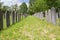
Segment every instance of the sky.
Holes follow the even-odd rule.
[[[5,3],[3,5],[11,6],[12,5],[16,4],[21,5],[24,1],[27,5],[28,7],[29,5],[29,0],[1,0],[1,2]]]

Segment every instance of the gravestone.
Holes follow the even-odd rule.
[[[52,23],[55,24],[56,24],[56,11],[54,7],[51,8],[52,19]]]
[[[13,10],[12,15],[12,24],[16,23],[15,22],[15,14]]]
[[[21,19],[21,14],[18,14],[18,23]]]
[[[36,12],[35,14],[32,16],[36,16]]]
[[[6,19],[6,16],[7,10],[4,14],[4,18]]]
[[[39,16],[39,13],[35,13],[35,15],[37,18],[41,18]]]
[[[59,11],[58,17],[59,19],[59,27],[60,25],[60,9]]]
[[[46,21],[48,21],[48,12],[46,10],[45,13]]]
[[[60,11],[59,9],[58,17],[60,20]]]
[[[7,11],[6,16],[6,24],[8,28],[10,25],[10,15],[9,11]]]
[[[17,21],[17,11],[16,13],[16,23]]]
[[[43,12],[40,12],[39,15],[40,19],[43,19],[44,17]]]
[[[25,17],[27,17],[29,15],[26,13],[24,13]]]
[[[56,19],[58,19],[58,13],[56,13]]]
[[[14,13],[14,20],[16,24],[16,10]]]
[[[50,22],[51,24],[52,20],[52,16],[50,8],[48,11],[48,22]]]
[[[4,12],[0,11],[0,30],[4,29],[3,28],[3,13]]]

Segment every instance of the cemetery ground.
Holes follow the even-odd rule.
[[[48,23],[48,22],[44,20],[40,20],[40,19],[33,16],[28,16],[28,17],[17,23],[13,25],[8,28],[1,31],[0,32],[0,40],[60,40],[60,27],[56,25],[54,25],[50,23]]]

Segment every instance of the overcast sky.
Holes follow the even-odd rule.
[[[13,5],[17,3],[18,5],[22,5],[20,4],[24,2],[28,5],[29,5],[29,0],[1,0],[1,2],[4,2],[4,5],[8,5],[9,6]]]

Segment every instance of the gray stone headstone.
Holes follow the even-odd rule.
[[[45,13],[46,21],[48,21],[48,12],[46,10]]]
[[[60,25],[60,9],[58,14],[59,22],[59,27]]]
[[[0,12],[0,30],[4,29],[3,28],[3,14],[1,10]]]
[[[17,21],[17,12],[16,14],[16,23]]]
[[[6,24],[8,28],[10,25],[10,15],[9,11],[7,11],[6,16]]]
[[[14,13],[14,20],[16,24],[16,10]]]
[[[21,19],[21,14],[18,14],[18,21],[22,20]]]
[[[56,24],[56,11],[54,7],[51,8],[52,19],[52,23],[55,24]]]
[[[16,23],[15,22],[15,14],[13,10],[12,15],[12,24]]]
[[[60,20],[60,11],[59,9],[58,17]]]
[[[44,17],[43,12],[40,12],[39,15],[40,19],[43,19]]]
[[[50,22],[51,24],[52,20],[52,16],[50,8],[48,11],[48,22]]]
[[[56,13],[56,19],[58,19],[58,13]]]

